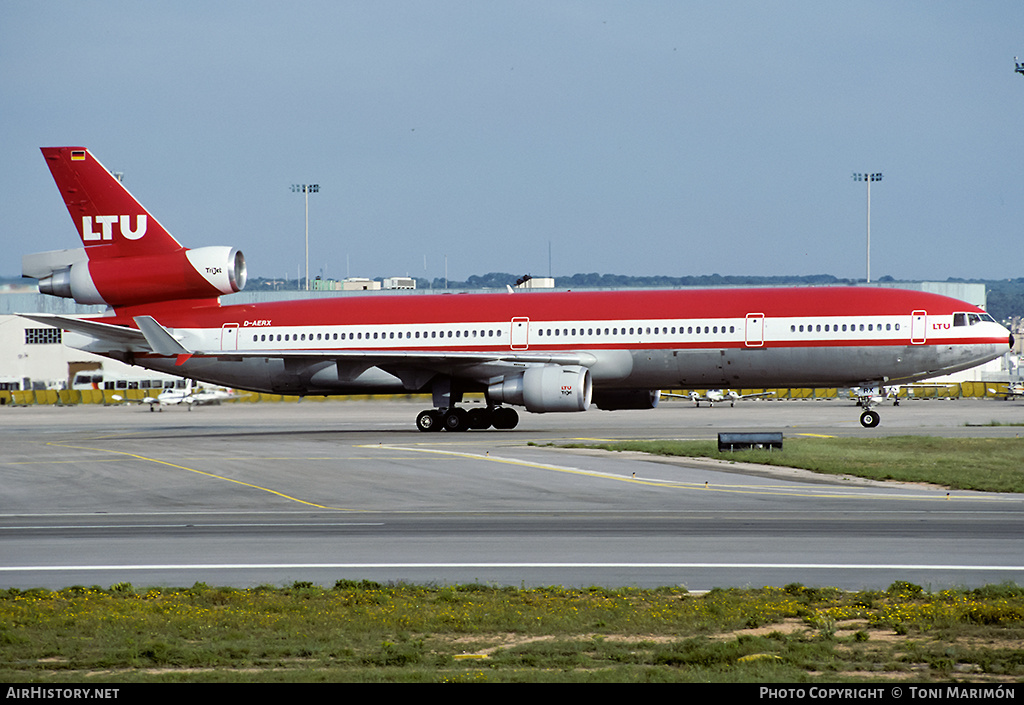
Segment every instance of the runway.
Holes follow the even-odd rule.
[[[719,431],[780,430],[786,435],[955,435],[1015,437],[1023,428],[988,424],[1024,422],[1024,403],[961,400],[909,402],[881,409],[882,427],[863,430],[852,402],[743,402],[734,407],[695,408],[687,403],[664,403],[656,410],[523,416],[518,430],[423,434],[412,425],[421,402],[392,401],[237,404],[153,413],[137,407],[40,407],[0,409],[0,547],[0,586],[21,588],[130,583],[140,586],[287,584],[305,580],[328,586],[340,579],[446,584],[477,581],[504,585],[637,586],[684,585],[691,590],[798,583],[855,589],[882,588],[903,579],[935,589],[1024,580],[1024,497],[833,479],[795,471],[770,471],[711,461],[668,461],[645,456],[551,447],[562,441],[631,438],[714,438]]]

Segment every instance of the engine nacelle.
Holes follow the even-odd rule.
[[[526,369],[522,374],[504,377],[501,381],[490,385],[487,391],[488,400],[493,401],[525,406],[527,410],[535,413],[584,411],[589,408],[592,392],[592,383],[589,369],[579,366],[545,365]]]
[[[236,249],[224,245],[192,249],[181,249],[169,254],[147,255],[86,260],[81,259],[39,278],[39,289],[41,293],[70,298],[81,304],[133,305],[163,301],[210,298],[239,291],[245,287],[247,273],[244,255]]]
[[[598,390],[594,392],[592,400],[595,406],[603,410],[646,409],[656,408],[660,400],[660,390],[640,390],[614,390],[604,391]]]

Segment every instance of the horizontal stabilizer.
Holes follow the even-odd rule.
[[[77,263],[87,261],[87,255],[84,248],[67,249],[28,254],[22,256],[22,276],[26,278],[41,279],[50,276],[53,272],[68,268]]]

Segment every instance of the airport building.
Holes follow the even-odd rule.
[[[79,305],[72,300],[40,294],[26,285],[16,290],[0,291],[0,392],[18,390],[53,390],[81,388],[110,389],[143,389],[164,387],[174,381],[172,377],[73,349],[63,344],[60,330],[19,317],[15,313],[48,313],[66,315],[101,315],[105,307]],[[407,288],[401,278],[394,278],[389,287],[381,289],[381,281],[374,282],[377,288],[370,288],[369,280],[359,280],[367,289],[356,288],[350,279],[343,289],[324,288],[312,291],[245,291],[222,297],[223,304],[240,304],[292,299],[346,296],[422,296],[426,291]],[[938,381],[954,384],[966,382],[1020,383],[1023,372],[1019,350],[979,367]],[[984,284],[931,282],[911,283],[902,282],[897,284],[884,283],[871,285],[927,291],[953,297],[985,308],[986,293]],[[534,279],[532,286],[551,290],[546,280]],[[1024,336],[1017,334],[1018,343]]]

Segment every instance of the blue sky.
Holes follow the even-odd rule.
[[[319,183],[321,192],[310,197],[310,255],[312,276],[443,276],[445,258],[452,280],[494,271],[548,275],[566,275],[581,272],[682,275],[865,274],[866,193],[852,172],[883,172],[871,195],[872,275],[911,279],[1024,277],[1024,75],[1014,73],[1014,55],[1024,56],[1024,2],[605,2],[595,1],[191,2],[5,1],[0,10],[0,276],[18,276],[24,253],[77,246],[75,232],[37,148],[54,145],[86,145],[185,246],[232,245],[246,252],[251,276],[297,277],[303,264],[303,203],[290,184]]]

